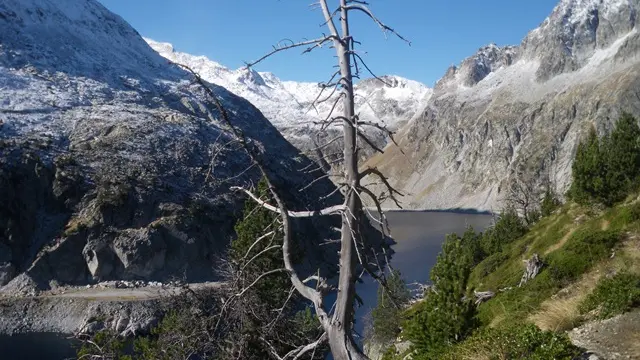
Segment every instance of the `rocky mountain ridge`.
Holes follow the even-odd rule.
[[[259,174],[234,140],[208,95],[190,74],[160,57],[129,24],[94,0],[7,0],[0,2],[0,205],[0,286],[10,283],[3,290],[20,293],[34,288],[45,289],[61,284],[84,284],[99,280],[120,279],[166,279],[206,280],[214,277],[215,260],[233,233],[233,224],[244,198],[229,192],[231,186],[257,184]],[[297,171],[311,163],[276,130],[253,105],[219,86],[211,84],[211,89],[221,100],[234,122],[259,150],[276,183],[296,193],[288,199],[293,207],[317,206],[309,202],[334,190],[329,181],[319,181],[302,193],[295,190],[311,183],[315,176]]]
[[[391,177],[393,185],[405,193],[404,206],[410,208],[473,208],[485,210],[498,210],[504,205],[505,189],[517,177],[526,177],[540,186],[549,183],[560,195],[565,192],[571,179],[571,163],[579,141],[593,124],[601,134],[609,130],[623,110],[640,116],[640,38],[637,13],[640,4],[639,0],[561,0],[547,19],[527,35],[519,46],[499,47],[493,44],[483,48],[456,67],[452,67],[436,85],[432,96],[424,108],[399,131],[400,146],[389,145],[385,154],[373,156],[366,166],[377,166]]]
[[[326,101],[313,106],[322,89],[319,83],[287,81],[282,81],[272,73],[256,71],[252,69],[243,68],[231,70],[204,56],[198,56],[176,51],[171,43],[164,43],[146,39],[150,46],[161,55],[173,62],[189,66],[206,80],[224,87],[233,93],[248,100],[259,109],[286,138],[304,152],[316,147],[316,136],[319,132],[319,126],[315,123],[326,119],[338,94],[336,93]],[[356,106],[363,120],[385,125],[393,131],[414,116],[420,108],[430,97],[433,90],[418,82],[397,76],[383,76],[378,80],[374,78],[364,79],[355,85]],[[376,146],[384,147],[389,139],[380,131],[370,128],[370,136],[375,139]],[[322,99],[331,94],[326,90],[322,94]],[[342,104],[338,104],[335,111],[340,112]]]

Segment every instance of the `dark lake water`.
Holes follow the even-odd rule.
[[[467,226],[471,226],[477,230],[483,230],[491,223],[492,219],[491,215],[447,212],[389,212],[387,216],[393,237],[397,243],[393,246],[395,252],[391,260],[391,265],[402,273],[403,279],[408,283],[418,282],[427,284],[429,277],[429,271],[435,262],[446,234],[464,232]],[[63,336],[57,334],[43,333],[21,334],[12,336],[0,335],[0,360],[59,360],[75,358],[74,344]],[[359,308],[356,315],[357,319],[356,329],[359,333],[363,333],[363,318],[376,304],[376,295],[378,284],[371,279],[365,279],[364,283],[358,285],[358,293],[365,303],[363,307]]]
[[[64,335],[52,333],[29,333],[27,334],[18,334],[10,336],[6,335],[0,335],[0,359],[5,360],[53,360],[76,359],[76,350],[74,346],[75,342],[70,340]]]
[[[452,233],[462,234],[468,226],[472,226],[476,231],[482,231],[490,225],[493,219],[491,215],[487,214],[432,211],[398,211],[386,213],[392,238],[397,242],[393,247],[395,252],[390,262],[393,268],[400,271],[404,280],[408,284],[418,282],[424,284],[429,282],[429,272],[435,263],[446,235]],[[358,286],[357,291],[364,301],[364,306],[358,309],[356,315],[357,321],[355,329],[361,335],[364,329],[363,318],[376,305],[378,284],[372,279],[368,278]]]

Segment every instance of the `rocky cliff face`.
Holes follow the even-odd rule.
[[[85,283],[94,279],[162,279],[185,276],[189,280],[211,278],[214,260],[232,235],[232,227],[243,199],[229,192],[230,185],[257,182],[258,174],[233,140],[207,95],[186,72],[170,64],[149,47],[133,28],[94,0],[4,0],[0,7],[0,287],[21,273],[19,287],[30,282],[44,288],[56,283]],[[308,199],[333,190],[331,183],[319,182],[303,193],[296,190],[310,183],[314,176],[296,171],[310,163],[249,102],[216,85],[211,86],[230,113],[233,121],[261,151],[264,161],[278,183],[296,193],[290,199],[293,207],[315,207]]]
[[[323,143],[317,136],[328,140],[339,134],[342,126],[329,127],[328,134],[324,134],[317,123],[327,118],[338,95],[337,91],[331,96],[330,88],[323,91],[321,98],[327,100],[314,106],[322,90],[318,83],[282,81],[273,74],[244,68],[233,70],[203,56],[196,56],[176,51],[171,44],[146,39],[152,48],[164,57],[174,62],[189,66],[206,80],[224,87],[233,93],[246,99],[259,108],[278,130],[295,146],[311,155],[317,155],[311,150]],[[363,121],[370,121],[386,126],[391,130],[395,130],[412,118],[428,99],[433,91],[423,84],[397,76],[384,76],[379,80],[371,78],[362,80],[355,85],[356,106]],[[389,140],[384,132],[372,128],[367,130],[375,145],[383,148]],[[340,151],[341,142],[337,142],[324,153],[335,153]],[[342,105],[338,104],[335,110],[336,114],[342,112]],[[369,147],[365,155],[373,153]]]
[[[444,208],[467,207],[497,211],[503,204],[505,187],[516,176],[528,176],[540,184],[549,180],[558,192],[564,193],[570,182],[572,160],[580,140],[592,124],[601,133],[610,130],[622,110],[640,116],[640,38],[637,13],[640,6],[639,0],[562,0],[543,23],[527,35],[520,46],[499,47],[491,45],[481,49],[458,67],[452,67],[437,84],[433,95],[422,111],[400,130],[400,147],[389,146],[385,154],[372,157],[367,166],[378,166],[393,179],[392,183],[407,194],[404,200],[405,206],[411,208]]]

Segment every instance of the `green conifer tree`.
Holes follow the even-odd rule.
[[[413,316],[406,324],[406,334],[418,351],[422,353],[424,357],[437,359],[443,348],[462,340],[476,327],[474,303],[465,298],[467,284],[473,262],[472,253],[464,245],[463,239],[454,234],[447,236],[440,254],[434,267],[431,271],[431,279],[435,290],[428,292],[425,300],[418,304]]]
[[[606,193],[605,178],[606,173],[604,157],[602,155],[600,144],[595,128],[591,128],[587,140],[579,144],[575,159],[572,167],[573,177],[573,181],[570,193],[571,197],[576,201],[580,203],[586,203],[598,198],[603,194]]]
[[[607,205],[611,205],[614,203],[624,199],[628,194],[636,189],[640,172],[640,129],[635,118],[628,113],[624,113],[617,122],[615,128],[607,138],[605,144],[605,152],[604,156],[606,163],[606,186],[607,192],[603,195],[601,200]]]
[[[594,128],[591,129],[587,140],[579,145],[573,165],[573,182],[569,194],[572,199],[580,203],[599,202],[609,206],[624,199],[630,193],[637,190],[640,174],[640,129],[635,118],[628,113],[624,113],[617,122],[614,130],[608,135],[599,140]]]
[[[258,205],[255,201],[248,199],[245,203],[243,217],[235,224],[236,238],[231,242],[229,256],[238,280],[237,289],[244,289],[252,285],[243,295],[236,306],[236,329],[230,342],[234,343],[230,357],[246,359],[267,359],[272,357],[272,346],[279,354],[285,354],[296,347],[312,342],[320,336],[317,321],[300,296],[291,290],[291,284],[288,274],[284,271],[278,271],[266,276],[261,276],[268,272],[284,268],[284,264],[281,245],[283,236],[276,214]],[[255,194],[267,202],[271,201],[266,181],[262,179],[258,184]],[[310,353],[303,359],[318,359],[324,356],[327,348],[318,348],[314,354]],[[300,251],[294,249],[294,261],[299,261],[302,256]]]
[[[493,226],[485,231],[480,241],[483,252],[485,257],[502,251],[503,246],[510,243],[524,235],[527,231],[527,227],[523,220],[513,208],[507,208],[501,213]]]
[[[377,297],[377,306],[372,310],[373,330],[372,340],[377,343],[383,344],[387,344],[395,340],[401,329],[401,319],[403,308],[410,300],[410,292],[405,283],[402,279],[399,271],[393,270],[386,280],[386,289],[382,286],[378,286]]]

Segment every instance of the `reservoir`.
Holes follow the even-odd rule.
[[[476,231],[482,231],[491,224],[493,217],[487,214],[434,211],[396,211],[386,213],[392,236],[396,243],[393,247],[394,254],[390,262],[393,268],[400,271],[404,280],[409,284],[417,282],[423,284],[428,283],[430,270],[434,264],[446,235],[450,233],[462,234],[468,226],[472,226]],[[63,335],[47,333],[32,333],[10,336],[0,334],[0,360],[58,360],[75,358],[74,343]],[[378,284],[370,278],[365,278],[363,283],[359,284],[357,288],[358,295],[364,300],[364,306],[357,309],[356,318],[356,331],[362,335],[364,328],[363,319],[376,304]]]
[[[470,225],[476,232],[483,231],[492,224],[493,218],[491,214],[483,213],[444,211],[394,211],[386,213],[392,238],[397,242],[393,247],[394,253],[390,263],[393,268],[400,271],[403,279],[408,284],[416,283],[429,284],[429,272],[435,263],[443,242],[447,234],[454,233],[461,235]],[[376,305],[378,284],[374,279],[366,278],[363,283],[358,285],[357,292],[364,300],[364,305],[356,311],[356,330],[359,334],[363,334],[364,328],[363,319],[371,310]]]

